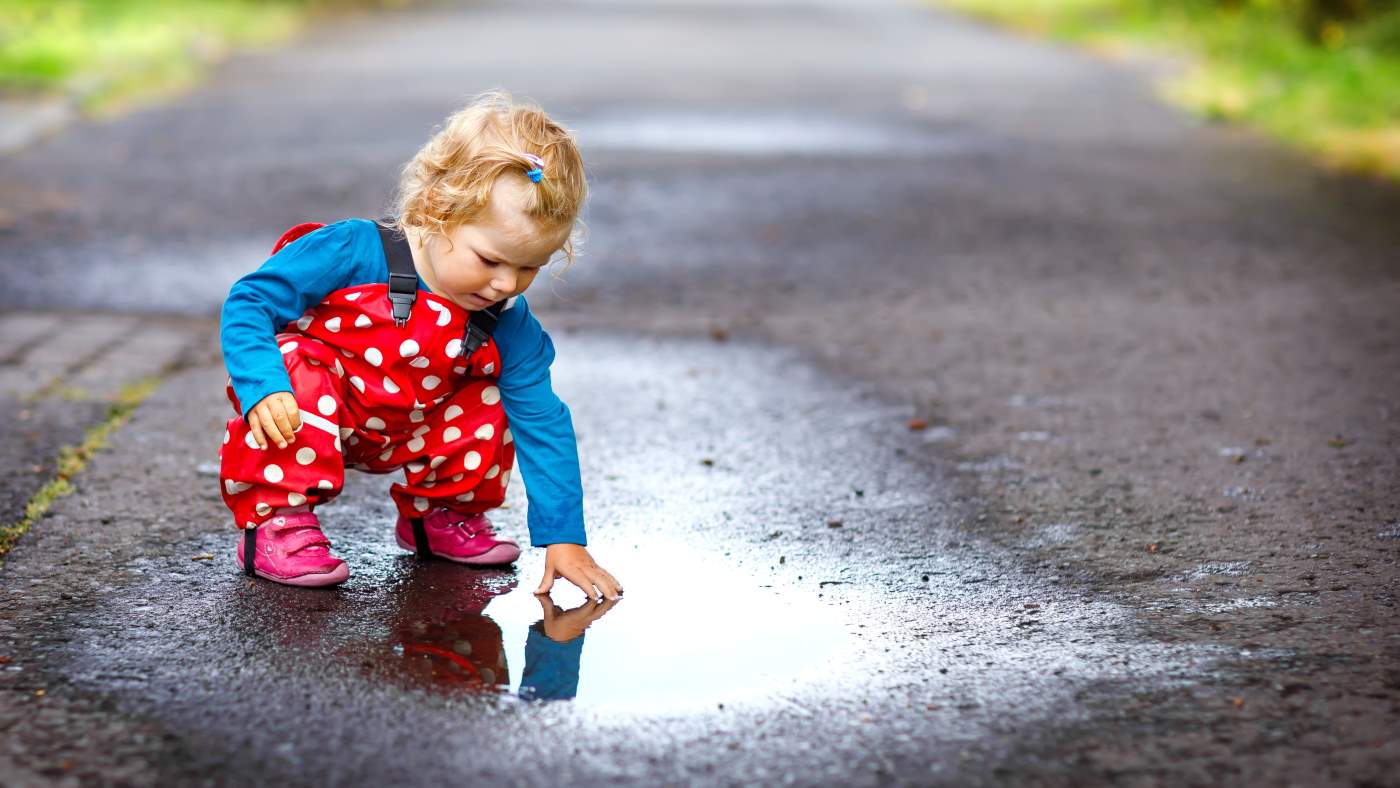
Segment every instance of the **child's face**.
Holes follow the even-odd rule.
[[[567,238],[567,231],[541,232],[541,228],[518,209],[523,189],[535,186],[524,178],[502,177],[495,185],[487,211],[475,221],[452,230],[445,239],[435,235],[428,241],[420,274],[433,292],[448,298],[465,309],[475,311],[524,292],[538,273]]]

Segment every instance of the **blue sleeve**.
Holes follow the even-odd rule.
[[[542,621],[529,627],[525,649],[525,662],[519,692],[521,698],[527,700],[554,700],[574,698],[577,694],[580,661],[584,638],[583,634],[568,642],[559,643],[550,639],[542,630]]]
[[[531,544],[538,547],[560,542],[586,545],[582,489],[576,441],[570,411],[552,390],[549,368],[555,356],[553,343],[532,314],[524,297],[517,297],[513,306],[503,311],[494,334],[503,363],[498,385],[516,448],[516,461],[527,489],[528,513],[527,519]]]
[[[330,293],[354,284],[382,280],[387,269],[373,223],[359,219],[344,221],[321,228],[284,247],[253,272],[241,278],[232,287],[222,307],[220,335],[224,361],[244,415],[263,398],[275,392],[292,390],[275,335]]]

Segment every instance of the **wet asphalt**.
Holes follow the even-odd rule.
[[[3,563],[0,620],[0,773],[7,784],[757,783],[832,784],[1384,783],[1400,753],[1384,731],[1400,716],[1394,588],[1399,427],[1387,400],[1400,378],[1393,189],[1325,173],[1244,133],[1200,127],[1153,98],[1145,64],[1114,64],[1014,37],[913,3],[619,2],[443,4],[328,21],[292,48],[237,57],[190,96],[69,131],[1,163],[0,303],[8,346],[33,320],[150,321],[162,384]],[[289,224],[379,213],[399,165],[466,95],[497,85],[536,99],[577,132],[593,174],[584,257],[529,296],[560,350],[554,380],[579,429],[592,554],[627,586],[621,603],[595,608],[561,580],[548,608],[531,594],[542,561],[531,551],[510,571],[423,564],[394,547],[385,478],[354,475],[322,519],[353,574],[342,590],[307,592],[241,578],[211,466],[226,409],[210,321],[227,289]],[[43,338],[0,357],[7,420],[24,422],[28,444],[5,447],[7,520],[43,476],[44,457],[100,418],[113,387],[94,387],[96,358]],[[523,539],[524,496],[518,482],[496,522]],[[152,371],[134,358],[103,373],[129,382]],[[25,379],[46,358],[53,380]]]

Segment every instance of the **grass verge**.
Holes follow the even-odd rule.
[[[209,65],[222,59],[234,48],[265,46],[286,40],[298,31],[312,12],[330,5],[356,5],[334,0],[0,0],[0,93],[25,96],[56,95],[68,98],[88,114],[106,114],[138,100],[154,98],[181,90],[198,79]]]
[[[1400,8],[1346,26],[1328,25],[1315,42],[1301,33],[1296,21],[1273,0],[1242,0],[1230,3],[1191,1],[1166,3],[1155,0],[935,0],[940,4],[1032,33],[1070,41],[1102,52],[1142,51],[1184,58],[1190,66],[1161,85],[1165,97],[1205,118],[1251,125],[1312,153],[1333,166],[1400,179]]]
[[[134,411],[155,389],[162,379],[158,376],[152,376],[135,382],[123,388],[112,401],[106,420],[88,430],[80,444],[61,449],[56,464],[56,476],[32,496],[26,506],[22,519],[12,524],[0,524],[0,558],[4,557],[21,537],[46,513],[57,500],[73,491],[72,479],[83,470],[96,452],[105,447],[111,434],[125,423]]]

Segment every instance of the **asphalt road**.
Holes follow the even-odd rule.
[[[1117,64],[1007,35],[914,4],[465,3],[329,23],[290,49],[236,58],[193,95],[105,123],[80,126],[0,164],[8,224],[0,240],[7,420],[25,422],[31,443],[6,448],[6,467],[39,466],[112,396],[113,382],[157,373],[165,381],[4,562],[0,611],[0,771],[9,783],[372,783],[474,778],[499,783],[1388,783],[1399,760],[1400,636],[1394,605],[1400,529],[1400,423],[1391,394],[1400,387],[1399,195],[1393,187],[1325,172],[1242,131],[1200,126],[1154,100],[1145,66]],[[542,642],[533,553],[512,574],[418,565],[391,545],[381,480],[363,479],[325,513],[329,535],[353,565],[342,592],[304,592],[242,581],[209,468],[225,407],[207,321],[229,286],[290,223],[380,212],[398,166],[464,96],[495,85],[535,98],[579,133],[594,181],[586,255],[558,281],[537,283],[531,301],[560,346],[557,380],[579,423],[593,551],[629,588],[569,649]],[[56,329],[19,342],[33,319],[114,325],[104,347],[144,326],[157,356],[107,364]],[[579,675],[572,700],[525,701],[521,690],[547,666]],[[14,507],[44,475],[14,473],[5,490]],[[523,536],[519,485],[501,523]]]

